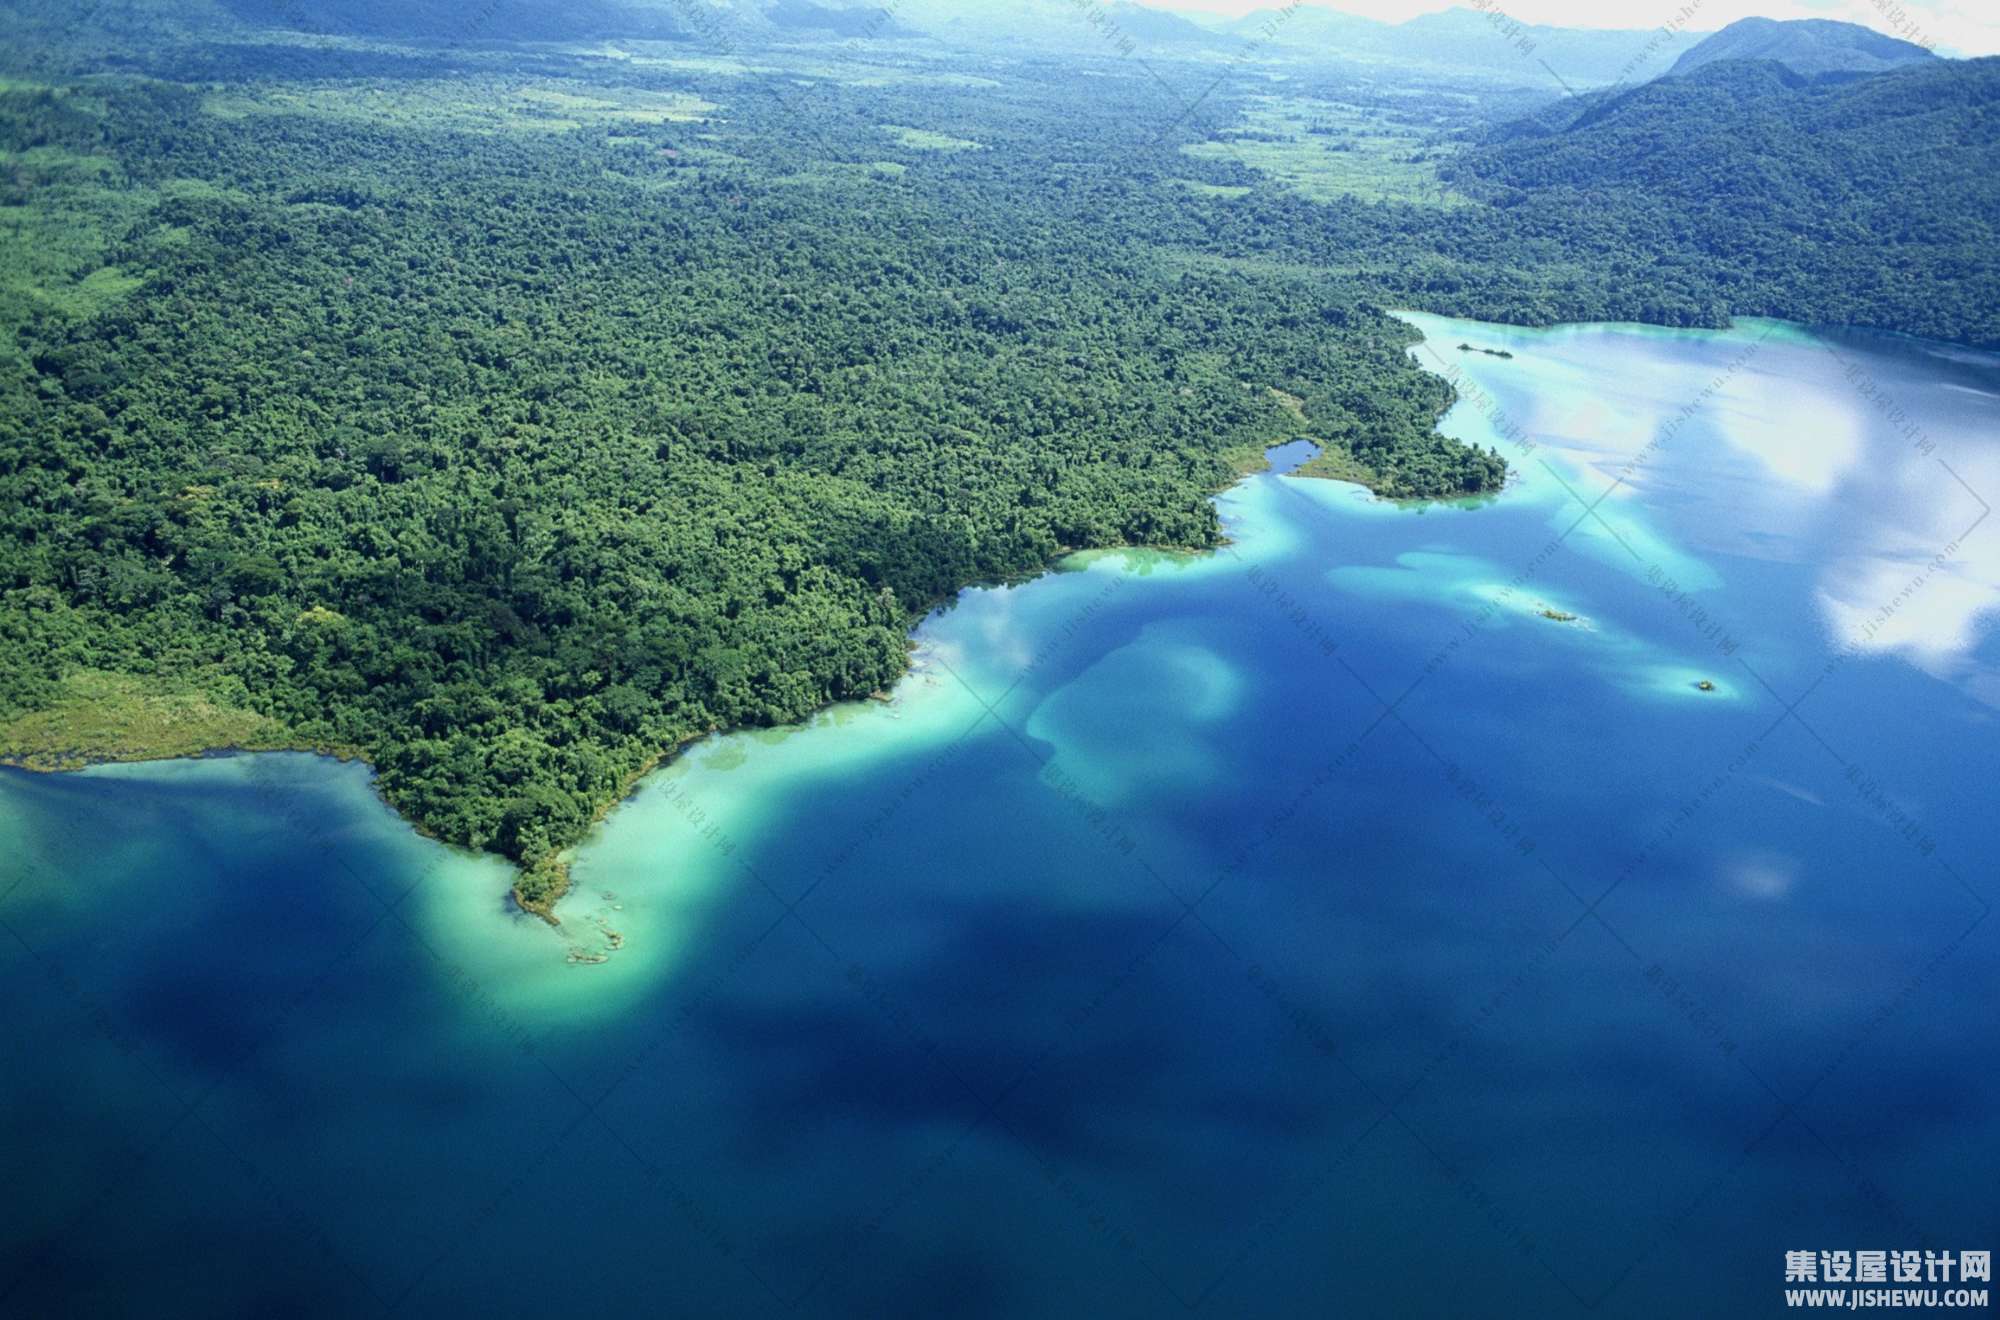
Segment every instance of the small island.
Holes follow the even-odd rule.
[[[1576,622],[1581,616],[1542,605],[1537,611],[1539,616],[1552,621],[1563,623]]]
[[[1697,690],[1703,692],[1713,692],[1717,690],[1716,684],[1710,680],[1702,679],[1694,685]]]
[[[1486,348],[1472,345],[1468,342],[1462,342],[1457,348],[1463,352],[1476,352],[1502,359],[1511,359],[1514,355],[1509,351]]]

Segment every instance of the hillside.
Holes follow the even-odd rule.
[[[1459,158],[1446,172],[1455,182],[1513,213],[1518,223],[1566,232],[1585,222],[1610,245],[1700,263],[1725,290],[1738,314],[1762,312],[1824,322],[1866,324],[1995,345],[2000,336],[2000,57],[1971,61],[1932,61],[1857,81],[1814,84],[1769,63],[1721,63],[1628,91],[1575,98],[1538,120],[1508,126]]]
[[[1115,28],[1144,47],[1156,49],[1178,47],[1226,49],[1228,43],[1217,34],[1173,13],[1122,1],[1103,6],[1103,13]]]
[[[913,31],[896,22],[892,10],[879,6],[832,6],[813,3],[809,0],[778,0],[763,11],[763,18],[778,30],[797,33],[827,34],[843,38],[893,38],[914,35]]]
[[[1683,76],[1712,63],[1740,60],[1770,60],[1806,77],[1840,73],[1875,73],[1906,64],[1936,59],[1927,48],[1877,32],[1860,24],[1817,19],[1779,21],[1766,18],[1747,18],[1730,24],[1684,52],[1669,70],[1668,76]]]

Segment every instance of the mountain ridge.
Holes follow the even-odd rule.
[[[1717,62],[1750,59],[1771,61],[1807,78],[1832,74],[1867,74],[1938,58],[1927,47],[1892,37],[1862,25],[1827,19],[1776,20],[1754,16],[1731,23],[1682,53],[1665,76],[1676,77]]]

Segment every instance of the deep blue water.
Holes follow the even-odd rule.
[[[1447,431],[1496,444],[1520,472],[1505,494],[1471,506],[1394,507],[1348,486],[1264,474],[1222,496],[1233,544],[1216,555],[1095,554],[1028,585],[971,591],[921,628],[917,670],[890,702],[831,712],[806,729],[712,740],[653,778],[580,853],[561,932],[507,911],[503,870],[418,838],[372,797],[364,768],[292,755],[0,776],[0,1178],[0,1315],[548,1314],[560,1308],[697,1316],[1632,1315],[1780,1313],[1787,1249],[1991,1249],[2000,1237],[2000,1055],[1993,778],[2000,653],[1990,634],[2000,559],[1980,508],[2000,483],[2000,361],[1901,339],[1820,336],[1768,321],[1717,334],[1583,326],[1535,332],[1424,317],[1426,363],[1464,373]]]

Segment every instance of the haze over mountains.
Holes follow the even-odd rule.
[[[1552,68],[1562,77],[1595,82],[1641,79],[1662,73],[1677,55],[1693,46],[1701,34],[1653,27],[1616,30],[1516,25],[1495,14],[1460,8],[1420,16],[1400,24],[1389,24],[1313,5],[1254,14],[1231,25],[1240,39],[1255,40],[1268,31],[1270,47],[1291,54],[1364,62],[1399,61],[1460,68],[1505,67],[1505,61],[1545,79]]]
[[[1316,5],[1277,6],[1233,20],[1202,21],[1129,1],[1081,5],[1069,0],[904,0],[893,7],[896,22],[908,31],[971,44],[993,43],[1163,57],[1211,55],[1235,59],[1372,64],[1407,63],[1518,75],[1528,71],[1541,80],[1552,66],[1562,77],[1597,83],[1658,76],[1703,34],[1663,29],[1593,30],[1514,24],[1500,15],[1461,7],[1391,24]],[[749,0],[737,10],[759,11],[761,0]]]
[[[1851,23],[1814,19],[1781,22],[1766,18],[1747,18],[1729,25],[1683,53],[1668,72],[1673,75],[1683,75],[1705,65],[1728,60],[1758,59],[1775,61],[1797,73],[1810,77],[1831,73],[1875,73],[1904,64],[1933,60],[1937,57],[1924,47]]]
[[[1633,85],[1727,60],[1770,59],[1805,77],[1872,72],[1937,58],[1924,48],[1858,25],[1825,20],[1745,19],[1712,34],[1691,28],[1701,15],[1680,12],[1658,26],[1628,29],[1589,29],[1517,24],[1502,12],[1455,8],[1391,24],[1312,4],[1272,7],[1238,18],[1186,16],[1126,0],[896,0],[888,5],[811,0],[488,0],[473,8],[453,0],[336,0],[312,4],[241,0],[194,0],[173,4],[140,2],[127,8],[155,24],[196,31],[284,28],[331,36],[454,43],[672,40],[727,50],[765,42],[903,41],[1017,55],[1036,52],[1150,59],[1221,59],[1240,64],[1409,67],[1571,92],[1612,84]],[[56,14],[7,14],[1,36],[17,45],[59,21]]]

